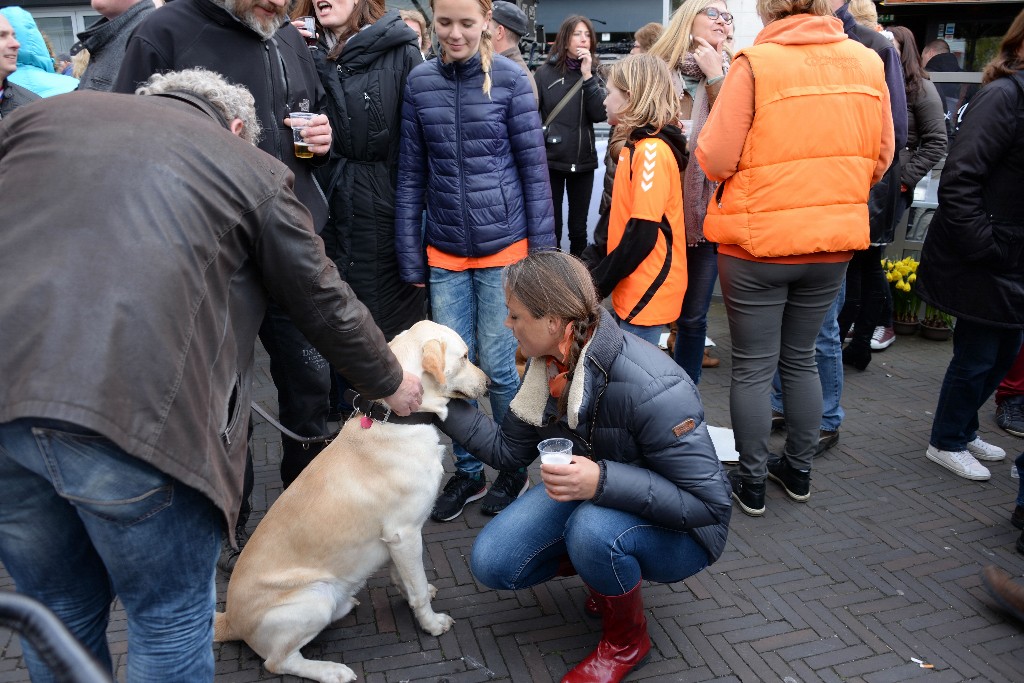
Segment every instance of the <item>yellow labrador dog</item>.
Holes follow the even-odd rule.
[[[264,659],[268,672],[289,674],[327,683],[347,683],[357,677],[345,664],[304,659],[299,649],[358,604],[354,597],[373,573],[390,561],[392,579],[413,610],[422,629],[436,637],[454,624],[450,616],[433,612],[431,600],[437,590],[427,582],[423,564],[421,532],[440,487],[445,449],[434,426],[427,424],[398,424],[365,416],[348,419],[337,438],[285,490],[258,525],[237,561],[228,586],[225,612],[216,614],[214,641],[243,640]],[[405,370],[421,376],[424,392],[420,412],[446,417],[449,398],[476,398],[486,394],[487,376],[469,361],[467,345],[452,329],[424,320],[396,337],[390,345]]]

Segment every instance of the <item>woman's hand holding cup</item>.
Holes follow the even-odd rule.
[[[588,500],[594,496],[600,474],[600,467],[590,459],[572,456],[572,443],[567,439],[549,439],[541,442],[538,447],[541,455],[541,477],[550,498],[560,502],[566,502],[576,500]]]

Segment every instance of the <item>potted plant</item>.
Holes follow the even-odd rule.
[[[951,315],[940,310],[929,304],[925,307],[925,317],[921,322],[921,335],[928,339],[939,341],[945,341],[949,339],[952,333],[954,319]]]
[[[920,299],[914,291],[913,285],[916,280],[916,272],[919,262],[910,256],[898,261],[887,259],[883,260],[883,268],[891,289],[893,302],[894,332],[898,334],[912,334],[916,333],[920,325],[918,314],[920,307]]]

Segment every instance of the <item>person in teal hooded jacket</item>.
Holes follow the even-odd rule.
[[[72,91],[78,87],[78,79],[55,72],[53,60],[34,19],[30,13],[20,7],[7,7],[0,10],[10,23],[21,46],[18,55],[17,70],[8,77],[11,82],[31,91],[43,98]]]

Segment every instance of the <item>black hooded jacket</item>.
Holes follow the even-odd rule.
[[[423,60],[416,43],[416,35],[393,10],[349,39],[335,62],[327,59],[325,45],[312,50],[320,79],[327,93],[327,110],[334,136],[331,163],[317,172],[328,196],[330,215],[322,235],[329,256],[336,262],[339,271],[370,311],[388,340],[425,316],[424,290],[401,282],[395,250],[395,199],[403,94],[408,73]]]

